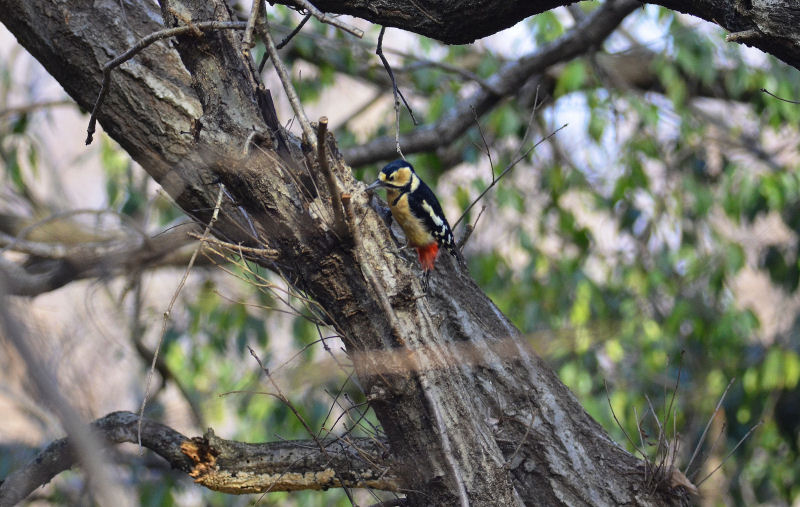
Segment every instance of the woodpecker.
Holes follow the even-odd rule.
[[[456,259],[461,267],[465,266],[464,260],[455,242],[451,228],[434,193],[416,174],[412,165],[404,160],[397,160],[384,166],[375,182],[368,186],[368,190],[384,187],[387,191],[387,198],[393,218],[398,222],[404,232],[409,244],[417,250],[419,261],[425,274],[424,285],[427,285],[427,278],[434,265],[440,246],[446,248]]]

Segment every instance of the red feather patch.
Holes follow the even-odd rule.
[[[439,247],[438,242],[434,242],[426,246],[417,247],[419,261],[424,271],[429,271],[434,269],[434,264],[438,253]]]

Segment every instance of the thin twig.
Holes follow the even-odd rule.
[[[604,378],[604,386],[606,394],[607,401],[613,417],[615,421],[618,426],[622,431],[626,438],[636,451],[637,451],[642,455],[643,459],[647,460],[647,456],[643,449],[640,449],[630,436],[621,423],[617,417],[610,399],[610,396],[608,388],[607,383]]]
[[[309,12],[303,19],[281,42],[277,44],[276,48],[279,50],[285,47],[294,36],[300,32],[303,27],[312,16]],[[264,66],[269,58],[269,53],[264,53],[258,67],[259,75],[263,70]]]
[[[458,245],[459,249],[462,250],[464,246],[469,239],[476,228],[477,224],[486,208],[486,205],[482,205],[482,207],[477,217],[473,223],[466,226],[464,235]]]
[[[492,177],[493,182],[495,178],[494,166],[489,146],[481,126],[476,109],[475,110],[474,105],[471,109],[473,113],[474,119],[484,146],[485,152],[489,161]]]
[[[292,108],[300,122],[303,133],[308,143],[316,150],[317,145],[317,141],[301,103],[292,83],[289,72],[278,55],[276,47],[270,33],[269,23],[265,15],[265,27],[262,35],[264,39],[266,48]]]
[[[199,245],[195,250],[179,283],[163,315],[162,327],[160,335],[147,376],[145,392],[140,407],[138,415],[139,419],[137,425],[137,439],[139,447],[142,448],[141,438],[142,420],[145,407],[149,399],[149,392],[157,361],[166,331],[173,307],[185,283],[194,264],[198,254],[203,247],[203,243],[208,236],[218,216],[224,192],[224,184],[220,183],[220,185],[213,213],[205,229]]]
[[[716,450],[717,446],[720,442],[727,428],[727,424],[723,421],[720,431],[712,443],[711,447],[709,448],[708,453],[703,456],[706,457],[713,455]],[[695,476],[702,470],[702,466],[707,461],[702,460],[696,471],[692,475],[692,477],[687,477],[690,481]]]
[[[759,426],[763,424],[763,419],[753,426],[739,441],[736,445],[723,459],[717,467],[716,467],[700,481],[696,484],[697,488],[719,469],[723,466],[728,459],[741,445]]]
[[[363,38],[364,32],[357,28],[351,26],[338,20],[337,18],[329,16],[318,9],[310,2],[306,0],[292,0],[296,5],[304,9],[322,23],[329,24],[359,38]]]
[[[244,252],[261,258],[274,259],[278,259],[279,253],[277,250],[269,248],[260,248],[248,247],[220,240],[191,232],[187,234],[187,235],[204,243],[215,245],[229,250],[233,252]]]
[[[400,104],[399,99],[402,99],[412,119],[414,125],[419,125],[409,104],[397,85],[395,77],[390,65],[384,55],[382,47],[383,39],[386,27],[382,26],[378,39],[376,50],[376,55],[378,55],[384,66],[390,78],[392,85],[392,89],[394,97],[395,121],[395,129],[396,151],[404,159],[400,146],[399,138],[400,132],[399,122],[400,114]]]
[[[736,378],[732,378],[720,397],[714,411],[710,417],[705,427],[690,459],[684,470],[684,474],[688,477],[690,468],[700,449],[708,431],[714,419],[721,408],[721,406],[729,390],[732,386]]]
[[[536,143],[510,163],[474,201],[468,206],[453,226],[453,230],[457,226],[476,203],[487,193],[508,173],[534,149],[551,138],[557,133],[568,125],[568,123],[566,123]]]
[[[143,38],[133,46],[122,54],[114,58],[103,67],[103,82],[91,114],[87,131],[86,145],[91,144],[96,127],[97,115],[109,89],[111,71],[150,45],[159,40],[192,32],[192,33],[226,29],[239,30],[246,29],[248,23],[242,22],[205,21],[193,24],[157,31]]]
[[[769,95],[781,101],[786,102],[791,104],[800,105],[800,101],[796,101],[788,99],[783,98],[776,95],[764,88],[761,88],[760,91]]]
[[[338,185],[328,162],[326,146],[328,118],[324,116],[319,119],[317,135],[317,158],[329,191],[334,214],[334,232],[341,241],[347,236],[347,226],[345,219],[340,191]]]

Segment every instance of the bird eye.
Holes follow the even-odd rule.
[[[389,175],[388,178],[389,180],[393,180],[395,175],[393,174],[395,173],[393,173]]]

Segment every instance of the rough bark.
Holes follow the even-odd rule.
[[[672,498],[669,488],[651,493],[643,489],[642,463],[616,445],[588,415],[547,366],[531,352],[518,332],[465,273],[459,273],[448,259],[441,259],[427,296],[422,295],[412,259],[397,250],[359,182],[353,179],[330,137],[331,163],[340,191],[351,194],[347,237],[336,237],[331,226],[334,216],[314,154],[281,128],[267,91],[256,88],[248,58],[241,52],[240,34],[225,30],[197,38],[190,35],[178,38],[174,48],[159,42],[114,72],[110,92],[98,116],[101,124],[190,215],[207,222],[216,197],[218,181],[225,184],[235,202],[226,199],[213,233],[226,240],[277,249],[280,260],[264,262],[318,302],[343,338],[387,437],[401,474],[413,491],[409,493],[410,505],[448,505],[468,502],[474,505],[651,505],[667,503]],[[0,19],[82,107],[90,110],[100,88],[102,65],[135,43],[136,39],[161,28],[159,11],[149,2],[121,3],[115,0],[0,0]],[[169,3],[183,16],[194,21],[228,18],[224,4],[197,0]],[[605,8],[625,14],[629,2]],[[241,210],[245,210],[255,226],[256,238]],[[247,146],[255,137],[259,146]]]
[[[514,25],[532,15],[575,2],[568,0],[511,0],[507,1],[485,0],[436,0],[401,2],[390,0],[316,0],[312,2],[325,12],[351,14],[381,25],[401,28],[450,44],[468,43]],[[797,29],[800,24],[800,7],[795,0],[656,0],[647,2],[696,16],[740,35],[732,41],[756,47],[800,69],[800,34]],[[282,0],[278,2],[294,6],[293,0]]]

